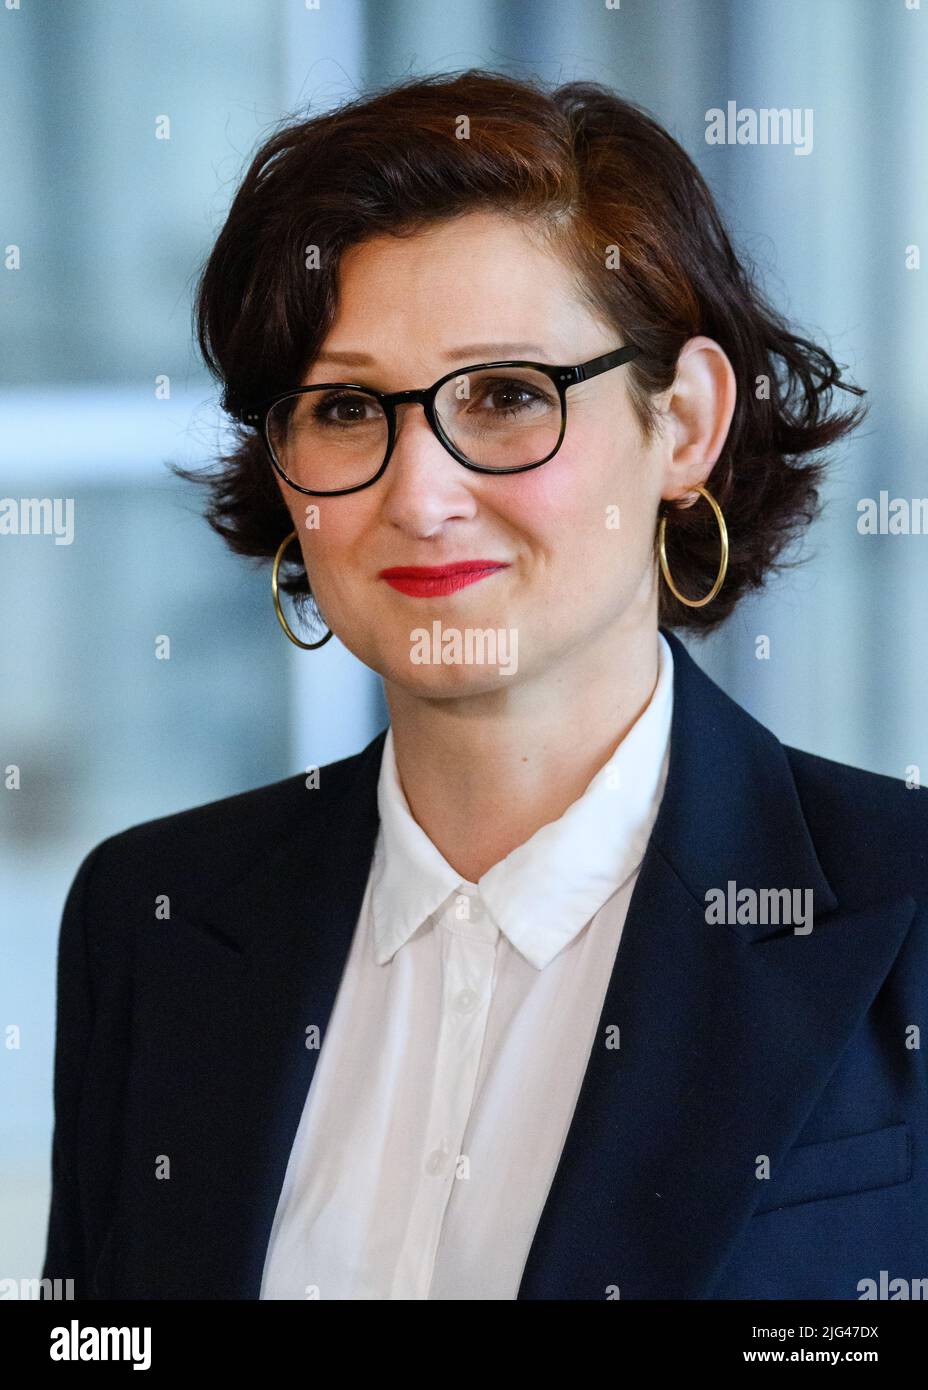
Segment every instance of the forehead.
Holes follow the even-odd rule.
[[[499,336],[556,342],[569,338],[589,312],[576,285],[575,272],[543,238],[537,225],[493,212],[472,212],[422,229],[406,236],[379,235],[345,251],[339,266],[338,308],[325,345],[355,346],[361,335],[372,352],[401,338],[421,343],[451,336],[465,342]]]

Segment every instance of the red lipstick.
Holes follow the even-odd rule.
[[[508,562],[497,562],[489,560],[458,561],[442,566],[419,567],[415,566],[392,567],[381,571],[380,576],[396,589],[411,596],[433,596],[449,594],[476,582],[501,569],[508,567]]]

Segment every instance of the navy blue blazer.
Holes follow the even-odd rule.
[[[918,1030],[928,1038],[928,796],[900,782],[784,746],[702,672],[675,635],[665,630],[675,661],[671,755],[665,792],[633,895],[579,1099],[521,1279],[519,1299],[858,1299],[866,1283],[928,1276],[928,1114],[925,1055]],[[134,827],[99,843],[81,864],[66,902],[59,943],[53,1183],[43,1276],[74,1279],[77,1298],[256,1299],[280,1187],[318,1053],[304,1045],[308,1026],[326,1027],[360,909],[378,825],[376,789],[384,732],[360,753],[323,768],[320,789],[307,791],[302,775]],[[813,890],[813,930],[770,922],[707,921],[707,895],[731,882],[740,888]]]

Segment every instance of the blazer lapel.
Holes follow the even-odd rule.
[[[245,1062],[245,1104],[250,1123],[252,1170],[241,1196],[253,1204],[253,1222],[243,1229],[243,1288],[247,1297],[258,1297],[266,1250],[285,1172],[359,916],[378,829],[376,787],[385,732],[380,734],[347,769],[336,799],[326,798],[324,822],[319,814],[286,844],[280,857],[249,885],[247,899],[237,901],[237,911],[247,913],[253,944],[246,1005],[255,1045]]]
[[[519,1299],[705,1298],[762,1192],[755,1173],[760,1154],[774,1167],[799,1134],[840,1053],[874,997],[900,948],[916,907],[913,898],[842,912],[815,854],[783,745],[706,677],[673,634],[665,632],[676,661],[669,772],[662,803],[631,901],[594,1046],[559,1164],[523,1272]],[[710,925],[706,919],[706,890],[726,887],[730,879],[741,889],[812,889],[815,926],[805,935],[772,923]],[[619,1047],[607,1045],[617,1026]]]

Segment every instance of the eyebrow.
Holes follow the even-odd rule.
[[[520,356],[524,352],[543,356],[545,350],[537,344],[521,342],[497,344],[467,344],[440,355],[442,359],[449,362],[458,358],[467,357],[476,360],[494,360]],[[375,358],[368,354],[346,350],[330,350],[317,352],[315,360],[319,362],[336,362],[359,366],[372,366],[377,364]]]

